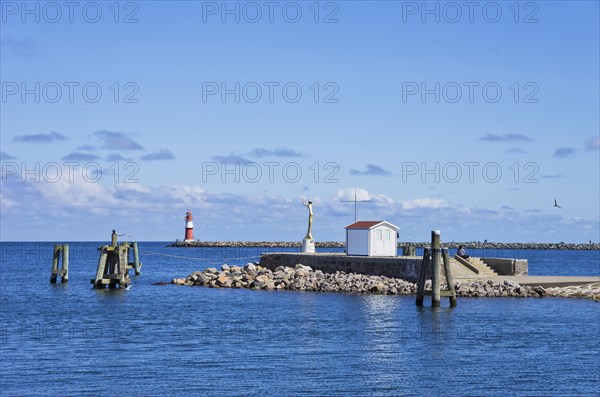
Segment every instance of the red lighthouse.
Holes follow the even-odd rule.
[[[186,212],[185,222],[186,220],[185,229],[185,237],[184,241],[187,242],[192,242],[196,239],[194,239],[193,228],[193,220],[192,213],[193,212],[190,211]]]

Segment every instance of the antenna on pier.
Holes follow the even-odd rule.
[[[354,204],[354,213],[355,223],[357,220],[357,205],[358,203],[371,202],[371,200],[357,200],[357,188],[355,188],[354,196],[354,200],[342,200],[339,202],[353,202]]]

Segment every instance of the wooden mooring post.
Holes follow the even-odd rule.
[[[431,278],[432,288],[432,307],[439,307],[440,303],[440,270],[441,254],[440,231],[435,229],[431,234],[432,262],[431,260],[432,268],[432,274]]]
[[[449,298],[451,307],[455,307],[457,305],[457,301],[456,294],[454,286],[454,280],[451,273],[449,256],[447,247],[442,249],[442,254],[444,270],[449,293]]]
[[[107,286],[110,288],[115,288],[118,286],[121,288],[125,288],[131,283],[128,272],[129,267],[128,256],[130,247],[129,243],[124,243],[118,244],[116,231],[113,230],[111,237],[111,245],[107,246],[102,246],[98,248],[100,252],[98,265],[96,275],[91,281],[95,288],[103,288]]]
[[[50,283],[57,283],[57,276],[60,275],[61,277],[61,283],[68,283],[69,253],[69,244],[55,244],[54,248],[51,274]],[[59,263],[62,256],[62,266],[59,270]]]
[[[420,274],[417,286],[417,291],[416,304],[419,306],[423,306],[425,288],[426,274],[427,270],[430,265],[430,248],[424,248],[424,252],[420,270]]]
[[[416,304],[422,307],[425,295],[432,295],[432,307],[440,307],[441,296],[449,296],[451,308],[457,305],[456,293],[454,289],[454,283],[450,267],[450,261],[447,248],[442,249],[441,245],[440,230],[434,230],[431,234],[431,255],[428,248],[424,248],[424,254],[417,286],[417,293]],[[440,281],[440,268],[443,261],[444,271],[448,288],[447,290],[441,290]],[[427,270],[429,267],[431,271],[431,281],[432,285],[431,290],[425,290],[425,283],[427,276]]]
[[[414,256],[416,255],[416,251],[415,246],[409,245],[404,245],[403,248],[402,255],[405,256]]]
[[[111,245],[112,247],[116,247],[117,246],[118,236],[116,232],[116,230],[112,230],[111,239]]]
[[[142,263],[139,260],[139,253],[138,246],[137,242],[132,242],[131,245],[130,249],[128,252],[128,259],[129,257],[129,252],[133,250],[133,262],[128,262],[129,268],[133,268],[135,272],[135,276],[140,275]]]

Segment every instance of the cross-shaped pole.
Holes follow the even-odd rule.
[[[362,202],[371,202],[371,200],[357,200],[357,190],[355,187],[354,200],[342,200],[339,202],[352,202],[354,203],[355,223],[357,220],[357,203]]]

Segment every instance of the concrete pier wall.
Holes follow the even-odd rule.
[[[334,273],[337,271],[342,271],[348,273],[356,273],[370,275],[380,275],[389,277],[400,278],[409,281],[414,282],[418,281],[419,274],[422,257],[413,256],[401,257],[383,257],[349,256],[342,254],[322,253],[312,254],[290,253],[269,253],[261,255],[260,265],[272,270],[279,266],[288,266],[292,267],[299,263],[309,266],[316,270],[321,270],[327,273]]]
[[[287,266],[292,267],[299,263],[327,273],[334,273],[338,271],[371,275],[379,275],[398,278],[413,282],[418,282],[422,256],[383,257],[349,256],[344,254],[326,253],[307,254],[297,253],[266,253],[261,256],[260,265],[272,270],[279,266]],[[486,264],[500,275],[527,275],[527,260],[523,260],[499,258],[481,258]],[[430,278],[430,269],[427,269],[427,278]]]
[[[528,274],[528,261],[523,259],[494,258],[481,258],[481,260],[499,275],[503,275],[520,276]]]

